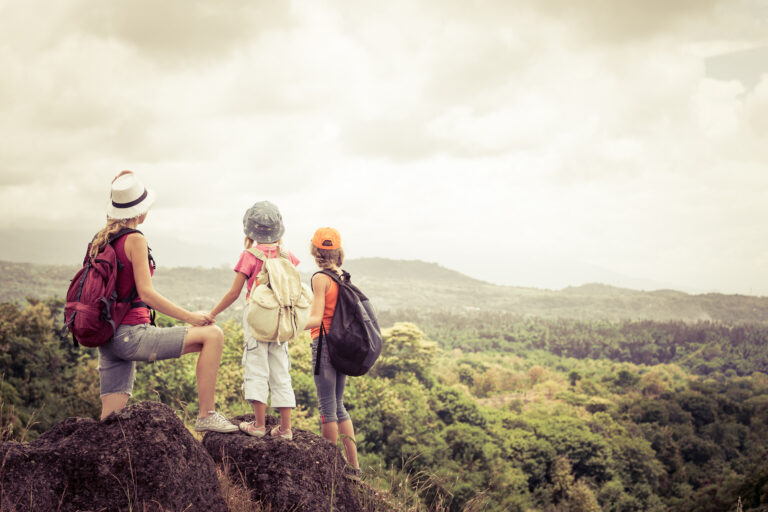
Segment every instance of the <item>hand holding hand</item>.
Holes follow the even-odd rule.
[[[187,322],[194,326],[204,326],[214,322],[207,313],[199,312],[194,312],[190,314],[190,316]]]

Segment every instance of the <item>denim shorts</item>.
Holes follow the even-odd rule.
[[[100,396],[115,393],[125,393],[131,396],[135,375],[135,361],[151,361],[176,358],[181,356],[188,327],[184,326],[178,326],[159,328],[146,323],[138,325],[120,325],[112,339],[99,348]]]

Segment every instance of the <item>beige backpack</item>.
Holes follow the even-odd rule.
[[[261,271],[257,276],[258,286],[253,287],[248,299],[249,310],[247,316],[247,322],[251,329],[251,334],[257,341],[282,342],[291,340],[302,332],[309,318],[313,295],[309,286],[301,282],[299,273],[284,251],[274,258],[269,258],[261,251],[253,247],[248,250],[263,263]]]

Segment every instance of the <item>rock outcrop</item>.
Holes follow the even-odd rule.
[[[174,511],[226,511],[213,460],[169,407],[159,403],[141,402],[109,416],[102,423],[92,419],[72,418],[63,421],[31,443],[0,442],[0,511],[115,511],[119,510]]]
[[[207,433],[203,439],[203,445],[210,454],[234,480],[240,482],[252,492],[252,498],[260,501],[272,510],[299,510],[307,512],[333,510],[342,512],[362,510],[355,485],[360,485],[343,478],[345,462],[336,446],[313,433],[294,428],[292,441],[267,436],[260,438],[252,437],[240,432],[232,434]],[[233,422],[254,420],[252,415],[236,417]],[[267,416],[268,429],[276,425],[276,418]]]

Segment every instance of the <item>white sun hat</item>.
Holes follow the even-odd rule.
[[[110,202],[107,208],[107,217],[113,219],[128,219],[137,217],[148,211],[155,199],[155,194],[153,190],[148,190],[141,181],[140,182],[132,172],[128,172],[121,175],[114,180],[111,185]]]

